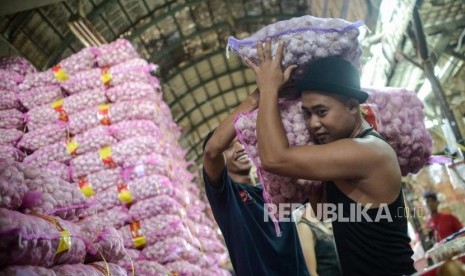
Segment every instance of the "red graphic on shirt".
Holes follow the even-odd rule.
[[[243,202],[246,203],[252,201],[252,198],[248,192],[244,190],[240,190],[239,193]]]

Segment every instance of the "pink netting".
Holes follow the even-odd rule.
[[[73,159],[74,156],[79,155],[98,150],[102,147],[115,143],[116,141],[110,134],[106,126],[99,126],[83,133],[75,136],[69,141],[64,140],[39,149],[24,159],[25,163],[41,167],[47,165],[51,162],[54,161],[66,163]]]
[[[37,71],[35,67],[27,60],[24,58],[20,56],[3,56],[5,57],[0,57],[0,69],[1,69],[9,71],[13,71],[24,76],[25,75],[30,73],[34,73]]]
[[[15,129],[0,129],[0,145],[8,145],[15,146],[19,140],[20,140],[23,135],[23,132],[19,130]]]
[[[374,115],[380,119],[382,127],[379,131],[380,133],[396,151],[403,176],[412,173],[418,172],[427,162],[432,150],[432,138],[425,126],[423,104],[413,91],[401,88],[388,87],[378,88],[363,88],[369,95],[367,102],[376,106],[379,111]]]
[[[70,222],[59,219],[55,217],[46,219],[0,208],[0,266],[9,265],[39,265],[49,267],[56,264],[75,263],[83,262],[86,252],[84,243],[80,237],[79,227]],[[47,221],[51,218],[54,222]],[[60,233],[61,231],[69,231]]]
[[[360,33],[358,29],[364,23],[360,21],[353,23],[337,18],[320,18],[306,15],[276,22],[264,27],[249,37],[241,40],[231,37],[228,40],[228,49],[230,49],[242,58],[247,57],[257,63],[257,43],[260,41],[264,42],[267,38],[271,39],[272,45],[272,55],[275,55],[280,41],[284,41],[286,46],[282,62],[283,67],[287,67],[291,65],[298,65],[300,66],[291,73],[296,77],[301,75],[305,67],[305,65],[319,58],[330,56],[340,56],[354,64],[356,68],[360,68],[360,59],[362,52],[357,38]]]
[[[98,49],[100,53],[96,59],[99,67],[113,66],[114,65],[119,64],[131,59],[138,58],[139,55],[129,41],[124,39],[118,39],[113,42],[108,44],[103,45]]]
[[[106,96],[111,102],[115,102],[133,100],[141,99],[145,98],[150,97],[157,93],[161,93],[161,88],[158,82],[156,82],[154,77],[155,86],[149,83],[139,82],[130,82],[119,85],[111,88],[106,91]]]
[[[50,124],[60,122],[67,122],[70,116],[80,111],[106,103],[107,101],[104,89],[95,89],[93,90],[85,91],[78,94],[67,97],[58,102],[48,103],[33,108],[26,114],[28,129],[32,131]]]
[[[257,113],[257,109],[247,114],[242,113],[237,116],[235,120],[235,128],[238,139],[243,145],[248,155],[257,167],[257,171],[260,181],[264,188],[264,195],[266,202],[279,203],[285,202],[298,203],[303,203],[309,196],[311,185],[321,183],[318,181],[313,181],[297,179],[289,177],[279,176],[268,172],[262,169],[257,149],[256,127]],[[306,127],[305,120],[301,111],[301,102],[297,101],[284,101],[279,104],[281,112],[281,118],[288,141],[290,146],[294,146],[314,144]]]
[[[10,109],[6,110],[0,110],[0,128],[10,129],[14,129],[23,130],[24,126],[24,114],[20,111],[16,109]]]
[[[20,101],[23,106],[30,110],[36,107],[49,103],[51,103],[62,98],[63,98],[63,94],[59,85],[47,85],[46,86],[42,86],[20,91],[18,96]]]

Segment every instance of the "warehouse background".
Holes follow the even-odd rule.
[[[435,141],[442,140],[444,118],[451,123],[451,132],[463,145],[465,104],[465,42],[465,0],[402,0],[339,0],[335,1],[313,0],[263,0],[232,1],[222,0],[165,0],[149,1],[111,0],[65,1],[49,0],[35,1],[2,0],[0,11],[1,55],[20,55],[26,57],[40,70],[48,69],[62,59],[84,48],[86,43],[103,43],[125,38],[131,41],[142,58],[159,65],[158,75],[163,86],[164,99],[169,105],[176,123],[182,127],[181,145],[188,150],[187,158],[200,165],[202,139],[256,86],[252,72],[233,54],[226,56],[227,39],[231,36],[245,38],[264,26],[276,21],[309,14],[318,17],[337,17],[352,21],[363,20],[366,25],[360,36],[363,49],[363,64],[362,81],[365,86],[396,86],[415,90],[424,101],[428,127],[437,134]],[[71,28],[85,22],[93,34],[93,41],[74,35]],[[433,153],[446,152],[445,143],[436,143]]]

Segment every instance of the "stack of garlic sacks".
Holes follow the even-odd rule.
[[[2,57],[0,60],[0,140],[0,156],[14,159],[20,162],[25,155],[15,147],[22,135],[24,127],[24,109],[19,100],[19,84],[23,82],[24,76],[28,73],[34,73],[36,70],[33,65],[26,60],[20,57]]]
[[[127,40],[118,40],[112,43],[96,48],[87,48],[61,62],[52,69],[27,77],[22,84],[23,96],[21,100],[29,110],[26,115],[28,131],[17,145],[30,154],[23,161],[29,166],[52,169],[56,176],[69,181],[87,199],[82,206],[89,207],[80,211],[78,224],[89,233],[104,232],[103,236],[119,238],[126,249],[127,255],[122,259],[111,258],[111,262],[117,263],[132,273],[133,266],[137,275],[156,275],[174,272],[183,275],[205,273],[209,275],[220,275],[226,272],[219,265],[227,258],[226,251],[213,230],[213,222],[204,215],[204,204],[199,200],[197,187],[192,182],[193,175],[188,172],[184,152],[177,143],[180,133],[178,127],[173,121],[168,106],[163,102],[160,86],[157,79],[149,74],[157,68],[141,58]],[[100,253],[97,248],[91,251],[97,259]]]
[[[127,275],[126,271],[121,267],[111,263],[101,262],[104,258],[110,261],[114,259],[122,259],[126,254],[121,238],[118,239],[116,229],[107,227],[97,230],[78,226],[77,221],[84,208],[88,206],[85,198],[74,185],[50,173],[49,168],[39,168],[19,162],[24,155],[16,148],[18,140],[22,137],[24,115],[21,111],[27,110],[20,101],[21,96],[24,92],[21,88],[25,79],[36,74],[36,69],[27,61],[20,57],[2,57],[0,61],[0,66],[2,74],[0,105],[4,107],[11,107],[8,114],[19,114],[14,116],[7,117],[2,123],[7,122],[11,129],[0,129],[2,136],[2,145],[6,140],[12,154],[2,153],[0,160],[0,229],[0,275],[67,275],[81,273],[87,275],[100,275],[109,271],[114,275]],[[95,256],[95,250],[100,252],[100,256]]]

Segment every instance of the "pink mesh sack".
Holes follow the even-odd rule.
[[[29,167],[25,173],[26,179],[25,183],[29,190],[34,192],[34,198],[30,198],[29,201],[33,201],[35,204],[28,204],[28,208],[24,209],[24,212],[29,213],[40,213],[58,216],[63,219],[70,220],[77,220],[82,210],[90,206],[90,204],[79,190],[76,185],[65,181],[58,177],[49,175],[38,169]]]
[[[10,109],[6,110],[0,110],[0,128],[9,129],[14,129],[23,130],[24,126],[24,114],[20,111],[16,109]]]
[[[156,82],[154,77],[154,84],[143,82],[130,82],[115,86],[107,90],[106,93],[107,98],[112,102],[117,102],[124,101],[141,99],[152,96],[157,93],[162,93],[161,88],[158,82]]]
[[[71,176],[71,171],[68,165],[59,162],[53,161],[49,162],[45,167],[41,167],[40,169],[46,171],[49,175],[58,177],[65,181],[70,182],[72,181]]]
[[[51,269],[45,267],[39,266],[23,265],[20,265],[16,266],[9,266],[1,270],[0,271],[0,276],[10,276],[14,275],[19,276],[56,276],[55,272]]]
[[[166,150],[159,144],[157,139],[149,136],[142,136],[125,140],[116,144],[111,147],[105,147],[96,152],[88,153],[77,157],[70,162],[73,178],[80,177],[95,172],[109,168],[115,168],[123,164],[125,160],[134,156],[138,156],[145,155],[152,152],[162,152]]]
[[[0,110],[12,109],[16,109],[20,107],[21,105],[19,101],[18,96],[16,91],[6,90],[0,89]]]
[[[179,237],[170,237],[156,243],[152,245],[145,247],[142,251],[143,255],[149,260],[154,260],[162,264],[170,262],[183,260],[187,261],[191,263],[197,263],[201,257],[201,252],[196,248],[189,243],[186,239]]]
[[[65,141],[70,136],[64,123],[57,123],[48,125],[36,130],[25,132],[18,144],[16,145],[20,148],[26,149],[32,151],[34,151],[44,147],[55,143],[59,141]]]
[[[87,109],[70,116],[69,117],[69,124],[70,132],[74,134],[80,133],[88,129],[101,125],[109,125],[127,120],[151,120],[160,127],[166,125],[165,120],[162,115],[159,102],[155,102],[151,100],[139,100],[137,101],[131,101],[101,105],[97,107]]]
[[[198,265],[192,264],[186,261],[176,261],[165,264],[165,267],[173,274],[177,275],[190,276],[194,276],[203,274],[206,275],[203,269],[201,269]]]
[[[134,261],[135,273],[136,275],[155,276],[163,276],[170,275],[170,271],[164,266],[155,261],[144,260]]]
[[[70,222],[65,221],[58,218],[40,215],[26,215],[18,212],[0,208],[0,266],[11,265],[39,265],[49,267],[56,264],[75,263],[83,262],[86,254],[85,245],[80,237],[79,227]]]
[[[51,162],[54,161],[66,163],[73,159],[73,157],[97,150],[108,145],[114,144],[116,141],[110,134],[106,126],[99,126],[66,140],[60,141],[51,145],[39,149],[24,159],[25,163],[41,167],[47,165]]]
[[[174,196],[176,196],[175,186],[168,178],[161,176],[153,175],[125,183],[124,182],[103,191],[95,194],[94,198],[99,201],[103,208],[109,208],[119,204],[128,204],[151,197],[163,194]]]
[[[136,51],[129,41],[124,39],[118,39],[114,41],[114,42],[102,45],[98,49],[100,53],[96,60],[99,67],[113,66],[124,62],[133,59],[140,57]]]
[[[115,138],[119,141],[125,140],[137,136],[144,136],[148,135],[153,136],[160,139],[166,133],[163,133],[159,126],[156,125],[153,121],[149,120],[125,120],[118,123],[113,124],[110,126],[110,131]]]
[[[0,145],[0,156],[6,158],[11,159],[9,160],[21,161],[24,159],[25,155],[24,153],[19,150],[15,147],[10,145]]]
[[[154,174],[163,175],[171,179],[177,179],[181,183],[185,182],[179,177],[179,173],[186,168],[179,168],[179,161],[176,160],[161,154],[154,154],[142,156],[135,156],[131,158],[126,159],[124,163],[124,169],[122,173],[125,180],[130,180],[135,179]]]
[[[119,233],[114,227],[106,225],[102,223],[90,224],[86,223],[80,225],[82,236],[85,242],[87,249],[86,263],[98,261],[103,261],[115,263],[124,258],[126,254],[126,252],[121,235]]]
[[[99,54],[98,48],[92,47],[87,47],[72,55],[60,61],[58,65],[69,75],[72,75],[78,72],[87,70],[92,68],[96,66],[95,59]]]
[[[162,194],[162,195],[157,196],[143,200],[141,200],[131,205],[129,213],[133,221],[137,221],[164,214],[167,215],[181,215],[183,206],[176,200],[171,196]]]
[[[375,116],[380,120],[382,127],[379,131],[380,133],[396,151],[403,176],[412,173],[418,172],[427,162],[432,150],[432,139],[424,123],[424,116],[423,104],[413,91],[401,88],[387,87],[381,88],[363,88],[369,95],[367,103],[375,105],[379,111]]]
[[[1,69],[0,70],[0,80],[2,80],[0,83],[0,88],[1,90],[14,91],[18,91],[19,87],[19,84],[24,81],[24,77],[21,75],[13,71],[9,71]]]
[[[19,130],[15,129],[0,129],[0,145],[8,145],[15,146],[19,140],[20,140],[23,135],[23,132]]]
[[[113,263],[95,262],[96,263],[84,264],[78,264],[80,263],[74,264],[62,265],[51,267],[57,276],[81,275],[90,276],[100,276],[104,275],[119,276],[127,276],[127,272],[119,266]]]
[[[161,241],[168,237],[183,237],[186,239],[190,239],[188,230],[182,221],[179,215],[160,215],[155,217],[151,217],[140,221],[136,221],[128,225],[124,226],[118,230],[122,237],[126,248],[139,248],[156,243],[156,242]]]
[[[72,76],[66,81],[61,84],[61,86],[68,94],[75,94],[85,90],[109,88],[129,82],[145,82],[149,84],[154,84],[155,79],[149,74],[157,68],[154,64],[149,64],[146,60],[137,58],[119,64],[112,67],[106,67],[99,69],[93,69],[77,73]]]
[[[74,181],[80,184],[80,186],[87,185],[88,189],[92,189],[93,193],[98,193],[102,191],[107,189],[107,188],[115,186],[123,182],[122,171],[121,167],[117,167],[113,169],[106,169],[89,174],[85,176],[77,177]]]
[[[13,71],[23,76],[30,73],[35,73],[37,70],[29,61],[24,58],[20,56],[3,56],[5,57],[0,57],[0,69],[1,69],[9,71]]]
[[[311,185],[321,183],[316,181],[302,180],[288,177],[280,176],[267,172],[261,168],[261,164],[257,150],[256,126],[257,114],[257,109],[247,114],[243,113],[237,116],[234,124],[238,140],[243,144],[245,150],[257,168],[257,173],[264,188],[264,195],[265,201],[277,204],[285,202],[292,203],[303,203],[309,196]],[[281,118],[288,141],[290,146],[295,146],[313,144],[312,140],[306,126],[305,120],[301,111],[301,105],[300,101],[284,101],[279,104],[281,112]]]
[[[78,222],[81,224],[101,224],[111,226],[117,229],[121,228],[124,225],[132,221],[131,217],[129,214],[128,209],[124,206],[116,206],[109,209],[102,209],[98,212],[94,212],[94,210],[86,210],[84,214],[84,218]]]
[[[17,209],[21,206],[24,196],[27,192],[28,188],[25,184],[24,176],[20,166],[12,160],[8,160],[4,158],[0,158],[0,208]]]
[[[228,48],[242,58],[246,57],[250,59],[255,63],[258,63],[256,48],[259,41],[264,42],[267,38],[271,39],[272,45],[272,55],[275,55],[280,41],[285,42],[285,50],[282,62],[283,67],[287,67],[291,65],[300,65],[291,73],[296,77],[300,76],[303,72],[305,65],[319,58],[330,56],[340,56],[345,59],[354,64],[356,68],[360,68],[360,59],[362,52],[357,38],[359,34],[358,28],[364,24],[360,21],[353,23],[337,18],[320,18],[307,15],[277,22],[264,27],[249,37],[241,40],[231,37],[228,40]]]
[[[103,89],[95,89],[93,90],[86,91],[56,101],[32,108],[27,114],[26,118],[28,127],[31,131],[52,123],[61,122],[68,122],[69,116],[87,108],[97,106],[106,103],[107,100]]]
[[[63,98],[64,96],[59,85],[48,85],[42,86],[26,90],[21,90],[18,96],[20,101],[23,106],[30,110],[34,108],[45,104],[50,103]]]

